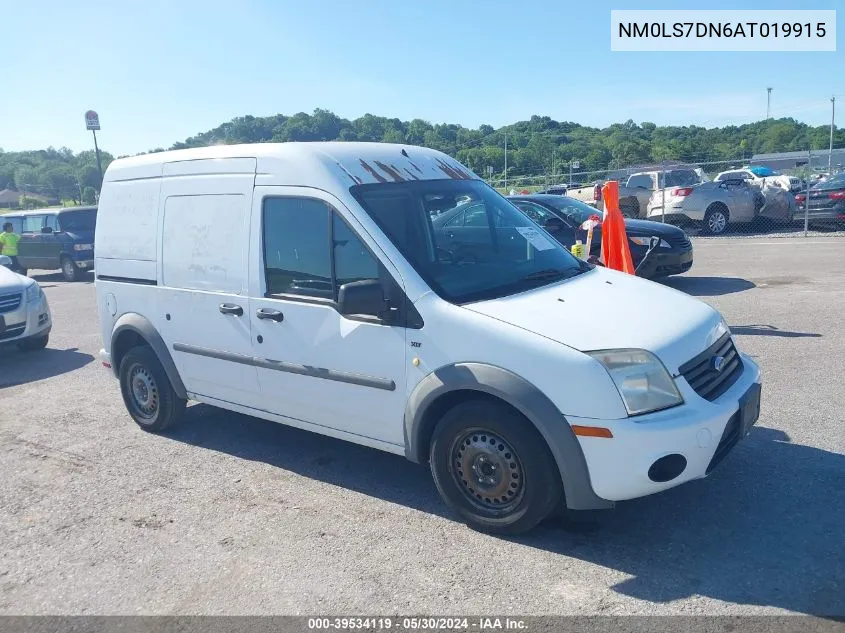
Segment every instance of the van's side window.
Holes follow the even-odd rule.
[[[338,289],[341,285],[355,281],[380,278],[378,262],[340,216],[323,201],[300,198],[269,198],[264,202],[263,215],[264,219],[263,228],[266,283],[268,294],[293,294],[337,300]]]
[[[330,235],[330,210],[326,203],[315,199],[293,198],[268,198],[263,205],[263,237],[267,291],[271,294],[296,294],[333,299],[335,295],[331,272]]]
[[[33,215],[29,216],[25,216],[24,220],[23,233],[40,233],[41,229],[43,225],[44,217],[43,215]]]
[[[59,229],[58,224],[58,216],[53,215],[46,216],[45,226],[50,227],[54,232],[58,232]]]
[[[333,241],[336,289],[347,283],[369,279],[380,279],[378,262],[367,249],[357,236],[336,212],[333,212]]]

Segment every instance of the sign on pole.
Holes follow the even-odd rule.
[[[488,176],[488,177],[492,177],[494,170],[493,166],[489,166],[489,164],[486,169]]]
[[[95,130],[100,130],[100,124],[98,115],[94,110],[90,110],[85,113],[86,129],[94,131]]]
[[[96,131],[101,129],[98,115],[94,110],[90,110],[85,113],[86,129],[92,131],[95,151],[100,179],[100,187],[102,184],[103,178],[103,174],[99,149],[97,144]]]
[[[578,161],[573,161],[572,163],[572,167],[575,169],[579,169],[580,167],[580,162]]]

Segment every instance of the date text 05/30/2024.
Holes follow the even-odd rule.
[[[518,618],[502,617],[479,617],[473,618],[459,617],[317,617],[308,619],[308,630],[394,630],[398,631],[421,630],[444,630],[496,631],[501,630],[526,631],[526,622]]]

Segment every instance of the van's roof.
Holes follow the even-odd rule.
[[[348,186],[359,184],[452,178],[457,179],[479,179],[475,174],[447,155],[435,150],[411,145],[355,142],[289,142],[214,146],[201,148],[152,153],[113,161],[106,172],[105,181],[121,181],[162,176],[164,164],[207,159],[255,158],[257,174],[267,174],[282,178],[286,184],[319,186],[319,182],[331,177]]]
[[[64,212],[77,211],[97,210],[97,206],[73,206],[71,207],[48,207],[24,211],[14,211],[4,214],[0,214],[0,218],[7,217],[23,217],[37,215],[52,214],[56,213],[60,214]]]

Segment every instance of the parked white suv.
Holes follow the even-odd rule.
[[[492,533],[516,533],[533,527],[563,501],[571,509],[608,508],[616,501],[650,494],[708,474],[758,419],[761,375],[756,364],[736,348],[723,318],[707,304],[664,286],[581,262],[465,167],[440,152],[414,146],[356,143],[294,143],[214,147],[152,154],[113,161],[105,174],[96,230],[96,288],[104,348],[100,355],[117,376],[129,414],[144,429],[157,432],[175,423],[191,399],[406,456],[414,462],[429,463],[442,498],[469,525]],[[484,210],[470,223],[433,225],[432,213],[467,200]]]
[[[0,255],[0,346],[16,345],[23,350],[33,350],[42,349],[47,345],[52,324],[51,315],[46,297],[36,281],[11,270],[12,261],[9,257]]]

